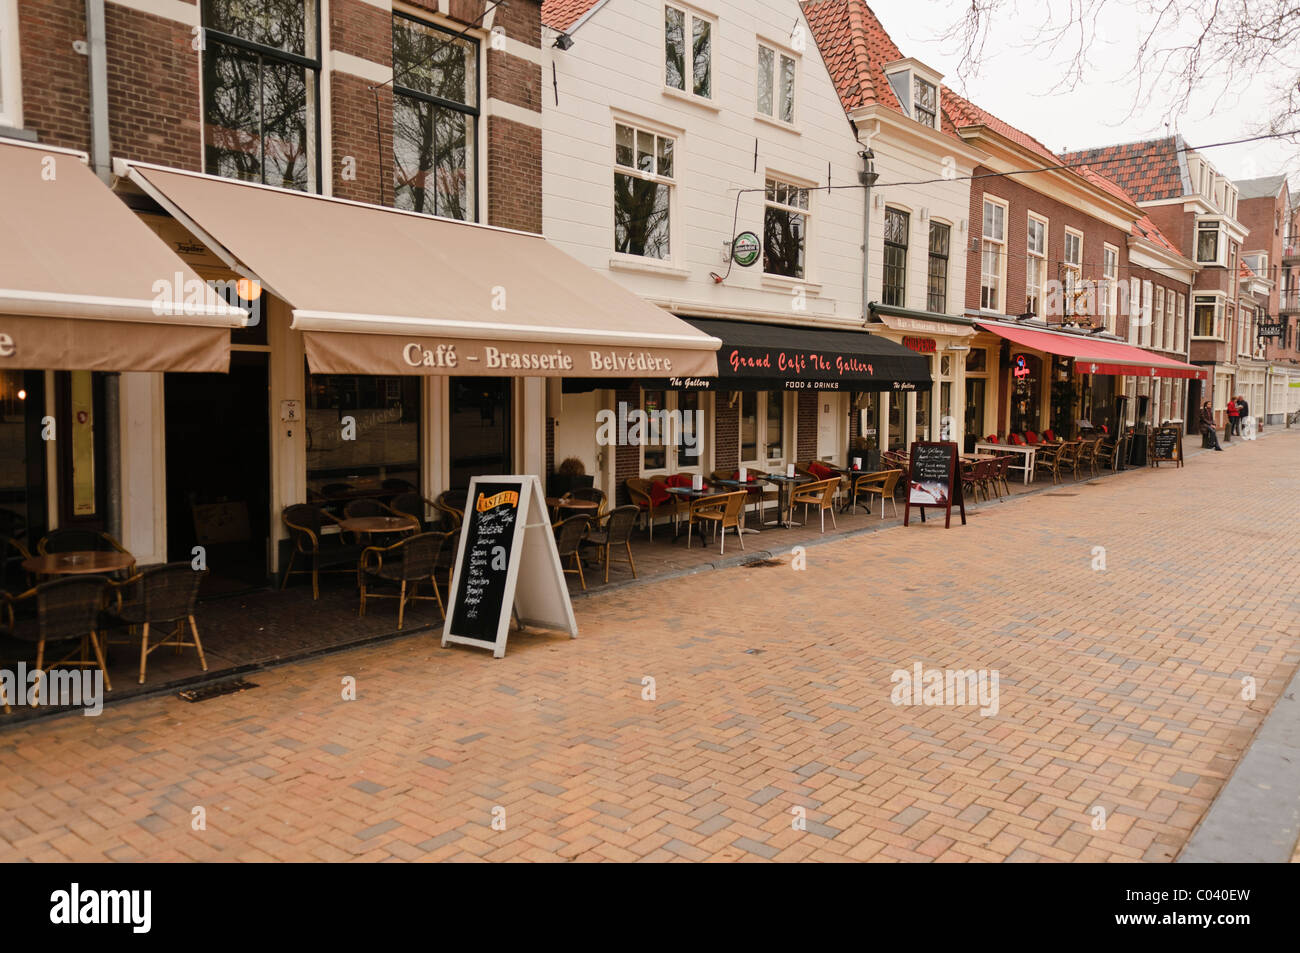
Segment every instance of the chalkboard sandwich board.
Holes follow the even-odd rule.
[[[1151,434],[1150,441],[1150,466],[1158,466],[1160,462],[1174,462],[1179,467],[1184,466],[1182,447],[1182,428],[1175,426],[1162,426],[1154,429]]]
[[[472,477],[467,497],[466,521],[460,537],[441,644],[456,643],[492,649],[497,659],[504,655],[512,617],[521,625],[566,631],[576,639],[577,628],[566,581],[553,534],[539,478],[534,474]]]
[[[910,508],[915,506],[919,509],[922,522],[926,521],[925,507],[941,507],[945,509],[945,528],[950,527],[951,511],[954,503],[958,504],[962,525],[966,524],[966,519],[957,444],[953,442],[916,442],[911,443],[907,497],[904,516],[904,526],[910,525]]]

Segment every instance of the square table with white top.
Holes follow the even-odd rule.
[[[1001,454],[1015,453],[1023,457],[1022,465],[1011,464],[1007,469],[1021,469],[1024,473],[1024,484],[1029,485],[1034,476],[1037,446],[1032,444],[1002,444],[983,441],[975,443],[975,450]]]

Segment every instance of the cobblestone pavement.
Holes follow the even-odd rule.
[[[580,639],[516,635],[504,660],[471,649],[442,650],[425,634],[257,673],[258,688],[192,705],[167,696],[110,707],[99,718],[72,716],[14,725],[0,735],[0,859],[651,860],[1170,860],[1202,816],[1300,659],[1300,604],[1289,569],[1300,555],[1300,437],[1279,433],[1221,454],[1198,454],[1181,470],[1140,471],[983,508],[965,526],[913,525],[808,548],[802,572],[789,563],[712,572],[612,592],[579,602]],[[892,705],[891,674],[919,663],[926,668],[998,671],[997,712],[984,717],[976,706]],[[357,701],[341,700],[343,677],[356,677]],[[1243,676],[1254,678],[1257,696],[1243,701]],[[192,829],[202,807],[207,829]]]

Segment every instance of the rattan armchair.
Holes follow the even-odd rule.
[[[827,511],[831,512],[833,528],[837,528],[834,507],[834,495],[840,484],[839,476],[830,479],[818,480],[798,486],[791,495],[791,510],[796,505],[802,504],[804,508],[804,521],[806,525],[809,507],[819,510],[821,530],[824,534],[824,519]]]
[[[148,655],[165,645],[172,645],[178,653],[182,647],[195,647],[202,671],[208,669],[195,619],[198,590],[207,570],[195,570],[189,561],[178,561],[145,569],[114,586],[114,604],[105,614],[108,624],[141,628],[139,683],[145,683]],[[171,634],[150,645],[150,632],[152,627],[171,625]],[[193,641],[185,641],[185,628],[187,624]]]
[[[445,609],[436,577],[442,551],[452,537],[452,533],[422,533],[407,537],[387,546],[371,546],[362,551],[357,570],[358,585],[360,592],[359,616],[364,618],[368,598],[394,598],[398,600],[398,631],[403,628],[405,607],[409,601],[436,601],[440,614],[445,618]],[[397,593],[373,592],[374,585],[394,584],[399,588]],[[433,596],[418,594],[419,585],[427,581],[433,589]]]
[[[669,498],[660,502],[655,502],[653,492],[654,481],[638,478],[628,478],[625,482],[629,497],[633,504],[637,506],[640,513],[645,516],[649,537],[653,540],[653,528],[656,517],[666,516],[674,521],[684,510],[679,501],[669,493]]]
[[[34,649],[36,670],[42,673],[33,700],[41,700],[48,669],[56,666],[98,667],[103,675],[105,690],[112,690],[99,633],[100,618],[111,583],[105,576],[77,575],[45,582],[15,597],[7,593],[0,593],[0,658],[27,659]],[[52,662],[46,661],[47,650],[55,646],[73,646],[66,656]],[[87,647],[93,649],[94,661],[87,659]],[[35,604],[35,611],[23,613],[23,609]],[[27,686],[15,686],[19,692],[25,692]],[[7,711],[9,700],[3,699]]]
[[[83,551],[112,552],[127,553],[126,549],[113,537],[107,533],[96,530],[77,528],[60,528],[49,531],[38,543],[38,552],[42,555]]]
[[[884,504],[887,500],[894,508],[894,515],[897,516],[897,502],[894,497],[897,485],[904,472],[899,468],[854,476],[852,483],[850,509],[855,512],[860,497],[867,497],[866,509],[870,513],[870,498],[875,495],[881,499],[880,514],[881,519],[885,519]]]
[[[688,532],[687,545],[690,546],[692,527],[696,525],[712,525],[715,535],[720,528],[722,536],[720,553],[725,554],[725,544],[726,532],[728,528],[734,529],[743,551],[744,541],[741,529],[741,516],[748,494],[745,489],[732,492],[712,495],[691,501],[688,506]]]
[[[292,547],[289,559],[284,569],[280,588],[285,590],[290,574],[309,574],[312,579],[313,600],[319,599],[319,575],[323,573],[354,572],[360,551],[358,546],[343,544],[341,534],[335,537],[339,542],[334,544],[326,543],[322,537],[322,525],[326,520],[337,523],[335,519],[314,504],[293,504],[282,510],[282,520],[289,534]],[[310,562],[310,569],[294,569],[295,562],[301,558]]]
[[[582,590],[586,590],[585,578],[580,553],[580,547],[591,525],[591,518],[584,514],[578,514],[565,519],[554,526],[558,554],[565,574],[577,574]],[[565,566],[566,560],[572,566]]]
[[[627,505],[615,509],[606,515],[600,527],[589,531],[584,543],[593,546],[599,550],[604,567],[604,581],[608,584],[611,554],[616,547],[623,547],[633,578],[637,577],[630,543],[631,533],[640,515],[640,509],[634,505]]]

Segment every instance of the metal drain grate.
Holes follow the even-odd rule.
[[[250,682],[240,678],[201,686],[197,688],[179,691],[178,697],[187,702],[196,703],[258,687],[256,683]]]

